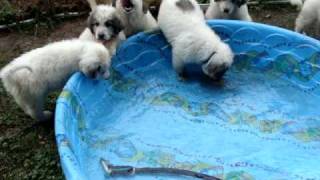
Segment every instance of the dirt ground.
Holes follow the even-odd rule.
[[[44,125],[34,125],[35,121],[26,116],[16,105],[10,96],[4,90],[3,86],[0,84],[0,175],[0,179],[63,179],[62,171],[60,166],[58,153],[55,143],[54,130],[52,124]],[[41,46],[53,41],[70,38],[77,37],[85,26],[85,17],[75,19],[61,22],[54,26],[53,30],[41,27],[32,27],[31,29],[22,31],[12,30],[4,32],[0,32],[0,68],[22,53]],[[271,7],[257,7],[251,8],[251,15],[255,21],[287,28],[292,29],[294,25],[294,21],[297,15],[297,11],[293,8],[289,8],[286,6],[275,6]],[[56,95],[49,97],[48,105],[53,109]]]

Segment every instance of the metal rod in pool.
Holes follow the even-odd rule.
[[[110,176],[132,176],[138,174],[167,174],[184,176],[188,176],[200,179],[209,180],[220,180],[222,179],[216,177],[196,172],[174,168],[151,168],[145,167],[141,168],[137,168],[130,166],[117,166],[110,164],[107,160],[101,159],[100,162],[102,166],[106,173]]]

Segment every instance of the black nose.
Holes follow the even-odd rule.
[[[103,34],[99,34],[98,37],[99,40],[104,40],[105,39],[105,35]]]
[[[229,9],[224,9],[224,13],[229,13]]]

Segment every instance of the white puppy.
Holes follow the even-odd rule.
[[[205,15],[207,20],[208,19],[230,19],[235,20],[252,21],[252,19],[248,11],[247,0],[211,0],[208,8]]]
[[[124,24],[124,31],[126,36],[128,37],[142,31],[148,31],[159,28],[156,21],[148,9],[148,7],[145,2],[142,1],[144,0],[117,0],[116,3],[116,9],[117,9],[122,21]]]
[[[319,34],[320,26],[320,0],[291,0],[291,3],[295,5],[302,6],[302,7],[301,11],[296,20],[295,31],[301,33],[305,33],[303,32],[312,26],[316,26]]]
[[[15,59],[0,71],[0,78],[1,78],[5,88],[15,99],[17,103],[24,111],[27,114],[33,118],[40,121],[49,120],[52,116],[52,112],[48,111],[44,111],[44,101],[49,92],[56,90],[60,90],[65,84],[72,74],[80,70],[82,72],[87,76],[93,78],[108,78],[109,74],[110,58],[108,50],[100,43],[90,42],[78,40],[67,40],[64,41],[52,43],[46,46],[31,51]]]
[[[214,79],[220,79],[233,62],[233,58],[234,56],[229,46],[222,41],[206,23],[201,8],[195,0],[163,0],[159,12],[158,21],[160,28],[169,42],[172,46],[172,52],[173,56],[172,58],[173,66],[177,73],[181,75],[183,72],[185,64],[192,63],[201,64],[203,72],[210,77]]]
[[[112,55],[116,53],[116,49],[121,42],[125,40],[125,36],[123,32],[124,27],[122,21],[121,21],[116,9],[110,5],[98,5],[97,7],[95,0],[88,0],[89,3],[92,10],[88,19],[88,26],[80,36],[79,39],[84,40],[95,41],[103,43],[107,47],[111,54]]]

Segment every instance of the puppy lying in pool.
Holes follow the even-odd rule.
[[[234,55],[229,46],[222,41],[206,23],[201,9],[198,3],[194,0],[163,0],[160,9],[158,19],[159,26],[168,41],[172,46],[172,62],[174,68],[179,75],[182,75],[186,64],[191,63],[196,63],[202,65],[202,71],[208,76],[216,80],[220,79],[232,64]]]
[[[0,76],[5,88],[14,98],[17,103],[24,111],[27,114],[36,120],[43,121],[51,119],[53,114],[49,111],[44,111],[44,105],[45,99],[49,92],[62,89],[66,82],[74,72],[80,71],[90,78],[108,78],[109,74],[110,58],[108,50],[101,44],[94,42],[89,42],[78,40],[65,40],[67,41],[56,42],[31,51],[15,59],[0,71]]]

